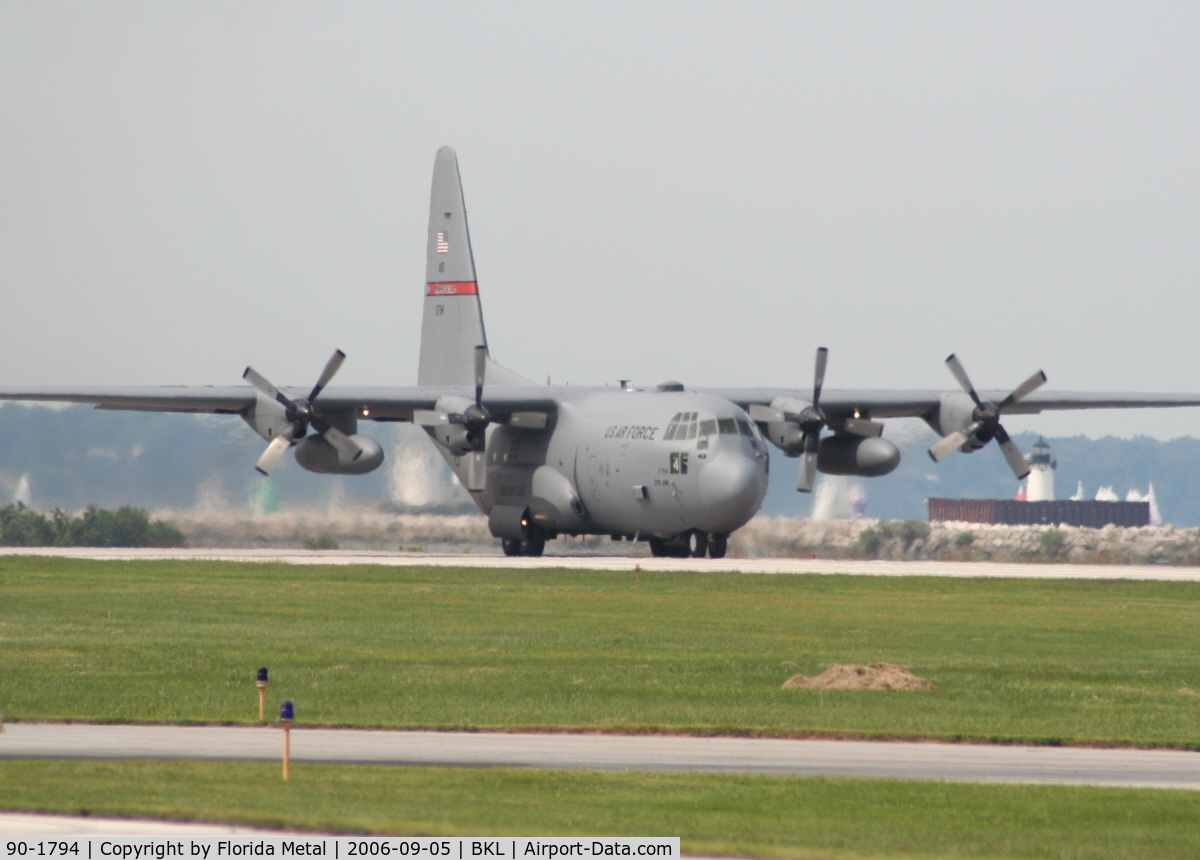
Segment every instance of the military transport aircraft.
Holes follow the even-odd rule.
[[[327,388],[346,356],[337,350],[310,391],[277,388],[250,367],[243,374],[249,385],[223,387],[47,388],[0,390],[0,399],[91,403],[102,409],[237,414],[269,443],[256,466],[268,475],[290,447],[302,468],[319,473],[362,474],[377,469],[385,458],[380,444],[358,432],[360,420],[412,422],[423,427],[488,519],[490,529],[508,555],[542,555],[545,541],[561,534],[608,534],[615,539],[647,540],[655,556],[723,557],[729,535],[754,517],[765,497],[768,478],[768,441],[799,460],[798,490],[811,491],[817,473],[874,477],[892,472],[901,460],[899,450],[882,436],[881,418],[921,417],[943,438],[928,453],[937,462],[957,450],[973,452],[995,439],[1016,477],[1025,477],[1029,467],[1000,422],[1002,414],[1037,413],[1045,409],[1200,406],[1200,395],[1168,395],[1037,392],[1047,378],[1040,370],[1010,392],[976,391],[954,354],[946,362],[962,391],[908,390],[824,390],[827,350],[817,349],[812,389],[691,389],[671,380],[651,389],[537,385],[492,361],[487,343],[455,151],[444,146],[435,158],[427,249],[427,269],[417,386]]]

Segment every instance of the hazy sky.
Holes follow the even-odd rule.
[[[416,379],[430,172],[438,146],[458,148],[489,338],[495,358],[532,379],[592,383],[679,379],[690,385],[810,385],[813,348],[830,346],[830,387],[953,387],[942,360],[956,350],[980,387],[1011,387],[1041,366],[1055,389],[1200,392],[1200,5],[1183,3],[568,3],[0,2],[0,379],[5,384],[231,384],[249,362],[279,384],[309,384],[335,346],[349,353],[338,383],[409,385]],[[1200,410],[1010,419],[1009,430],[1200,436]]]

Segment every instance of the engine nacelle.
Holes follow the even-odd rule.
[[[454,456],[461,457],[476,450],[476,441],[468,430],[460,424],[444,424],[425,428],[439,445],[443,446]]]
[[[345,459],[322,435],[314,434],[301,439],[294,447],[295,460],[303,468],[312,472],[328,474],[365,474],[379,467],[383,461],[384,456],[381,446],[371,438],[356,434],[350,437],[363,451],[356,460]]]
[[[773,422],[767,422],[767,438],[789,456],[796,456],[803,452],[802,438],[803,434],[798,424],[791,422]],[[776,409],[796,415],[811,404],[807,402],[789,398],[777,398],[772,401],[771,406]]]
[[[464,425],[457,423],[426,425],[426,430],[439,445],[446,449],[452,456],[461,457],[471,453],[484,451],[486,447],[486,435],[484,431],[471,432]],[[444,395],[437,400],[435,410],[444,414],[461,416],[474,406],[473,401],[454,395]]]
[[[267,398],[257,391],[255,402],[241,415],[242,419],[261,437],[267,441],[271,440],[290,424],[286,416],[286,410],[281,404],[274,400]]]
[[[833,435],[822,439],[819,445],[817,467],[820,472],[832,475],[850,475],[862,477],[878,477],[892,472],[899,464],[901,457],[898,447],[881,437],[862,437],[846,435]]]
[[[975,420],[975,404],[966,393],[951,393],[942,395],[938,409],[930,416],[925,418],[927,424],[943,438],[957,431],[963,430]],[[989,433],[985,438],[976,433],[968,439],[962,450],[972,452],[981,448],[993,438]]]

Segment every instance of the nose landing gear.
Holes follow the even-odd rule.
[[[656,557],[691,558],[702,558],[706,556],[716,559],[725,557],[728,535],[713,535],[697,530],[691,530],[668,540],[656,538],[651,538],[649,542],[652,554]]]

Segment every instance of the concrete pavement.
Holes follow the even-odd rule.
[[[423,732],[294,728],[292,732],[292,755],[295,762],[326,762],[437,766],[514,766],[518,767],[886,778],[964,782],[1115,786],[1200,790],[1200,753],[1186,751],[816,740],[756,739],[719,737]],[[193,727],[15,723],[0,733],[0,758],[185,759],[273,761],[281,757],[281,730],[267,727]]]
[[[20,555],[121,561],[132,560],[181,560],[186,559],[303,564],[434,566],[519,569],[556,569],[628,571],[729,572],[775,574],[832,574],[874,576],[938,576],[962,578],[1110,579],[1200,582],[1200,567],[1176,567],[1164,565],[1093,565],[910,561],[754,558],[738,559],[677,559],[628,556],[548,555],[539,558],[513,557],[477,553],[446,555],[410,552],[336,550],[318,551],[262,549],[191,549],[43,548],[6,548],[0,548],[0,555]]]

